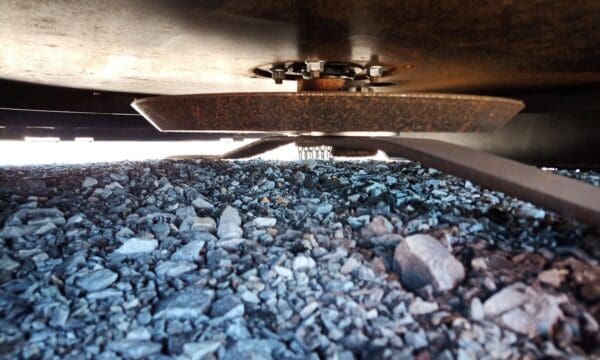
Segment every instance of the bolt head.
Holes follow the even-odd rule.
[[[373,65],[368,68],[368,76],[370,77],[374,77],[378,78],[383,76],[383,67],[378,65]]]
[[[319,60],[309,60],[305,61],[306,66],[306,70],[309,72],[320,72],[324,71],[324,69],[325,61]]]
[[[277,69],[272,69],[272,77],[276,84],[282,84],[282,82],[285,78],[286,73],[285,69],[275,68]]]

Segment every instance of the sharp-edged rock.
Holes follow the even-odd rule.
[[[215,291],[199,286],[193,285],[159,301],[155,311],[154,316],[158,318],[188,318],[192,319],[207,313],[215,296]]]
[[[417,289],[429,284],[433,285],[438,291],[445,291],[453,288],[465,278],[465,271],[463,265],[437,240],[429,235],[412,235],[404,239],[397,247],[394,254],[394,262],[397,270],[400,274],[402,283],[410,289]]]
[[[77,286],[89,292],[93,292],[101,290],[107,288],[117,280],[118,274],[110,270],[106,269],[100,269],[90,272],[86,273],[79,277],[76,281]]]

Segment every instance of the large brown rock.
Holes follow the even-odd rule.
[[[429,284],[433,285],[435,289],[442,291],[449,290],[455,287],[465,276],[465,271],[463,265],[436,239],[429,235],[423,234],[408,236],[396,248],[394,256],[394,263],[396,271],[400,274],[402,284],[408,288],[414,290]]]

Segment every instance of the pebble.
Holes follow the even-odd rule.
[[[316,311],[319,307],[319,303],[315,301],[312,301],[302,308],[302,309],[299,314],[301,316],[299,317],[305,318],[307,317]]]
[[[368,238],[377,237],[389,234],[393,231],[393,225],[389,221],[389,220],[382,216],[376,216],[371,222],[361,229],[361,234],[364,238]]]
[[[281,276],[288,278],[294,277],[293,276],[293,272],[288,268],[280,266],[274,266],[273,268],[275,272]]]
[[[262,217],[258,217],[252,220],[253,225],[259,228],[270,227],[271,227],[275,226],[277,222],[277,218]]]
[[[569,273],[566,269],[549,269],[538,274],[538,280],[543,283],[550,285],[553,287],[560,287],[566,277]]]
[[[196,269],[197,265],[191,262],[183,261],[166,261],[159,264],[156,268],[156,274],[162,277],[166,276],[167,277],[176,277]]]
[[[214,206],[206,200],[200,197],[199,197],[192,201],[192,203],[193,207],[197,209],[206,210],[210,210],[214,209]]]
[[[319,214],[324,215],[331,213],[333,209],[333,205],[328,203],[326,203],[319,205],[315,210],[315,214]]]
[[[241,227],[241,218],[237,210],[231,206],[227,206],[222,213],[218,225],[217,234],[220,239],[224,239],[239,238],[243,237],[243,231]]]
[[[82,185],[81,186],[85,188],[90,188],[98,184],[98,182],[96,178],[90,177],[86,177],[82,183]]]
[[[299,255],[294,258],[292,265],[292,269],[297,272],[302,271],[306,271],[312,269],[316,267],[316,262],[311,258],[307,256],[301,255]]]
[[[221,343],[217,341],[208,341],[204,342],[199,342],[187,343],[183,345],[183,351],[186,356],[191,360],[200,360],[206,358],[204,357],[215,352],[221,347]]]
[[[158,302],[154,316],[158,318],[187,318],[192,319],[207,313],[215,296],[214,290],[204,288],[196,285],[192,285],[166,298],[162,299]]]
[[[223,211],[221,214],[219,221],[219,225],[227,223],[230,223],[239,226],[241,226],[242,222],[241,218],[239,214],[238,210],[230,206],[227,206]]]
[[[184,219],[180,226],[180,232],[187,232],[191,231],[196,232],[210,232],[214,233],[217,229],[215,220],[209,217],[197,217],[188,217]]]
[[[116,281],[118,277],[118,274],[110,270],[106,269],[100,269],[91,272],[85,273],[76,279],[76,283],[79,287],[89,292],[99,291],[108,287]]]
[[[199,261],[201,257],[200,252],[204,249],[205,245],[205,241],[199,240],[194,240],[196,241],[191,241],[174,252],[170,259],[173,261],[187,261],[194,262]]]
[[[107,349],[119,353],[127,358],[138,359],[143,359],[160,352],[162,348],[162,344],[148,341],[122,340],[116,340],[108,343]]]
[[[410,289],[417,289],[429,284],[433,286],[440,291],[446,291],[452,289],[465,278],[465,271],[463,265],[436,239],[428,235],[419,234],[406,237],[397,247],[394,254],[394,262],[401,276],[402,283]]]
[[[414,315],[422,315],[431,313],[436,311],[440,308],[436,302],[430,302],[424,301],[418,297],[409,305],[409,312]]]
[[[131,239],[126,240],[124,244],[115,251],[116,254],[123,255],[130,255],[144,253],[150,253],[154,251],[158,246],[158,241],[154,239],[131,238]]]

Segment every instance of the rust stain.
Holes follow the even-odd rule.
[[[133,101],[132,106],[158,129],[165,132],[208,131],[291,132],[316,131],[327,133],[371,131],[399,132],[404,131],[443,131],[460,132],[491,131],[501,126],[517,114],[525,106],[521,101],[494,97],[441,94],[348,93],[334,92],[303,92],[299,93],[256,93],[210,94],[153,97]]]

